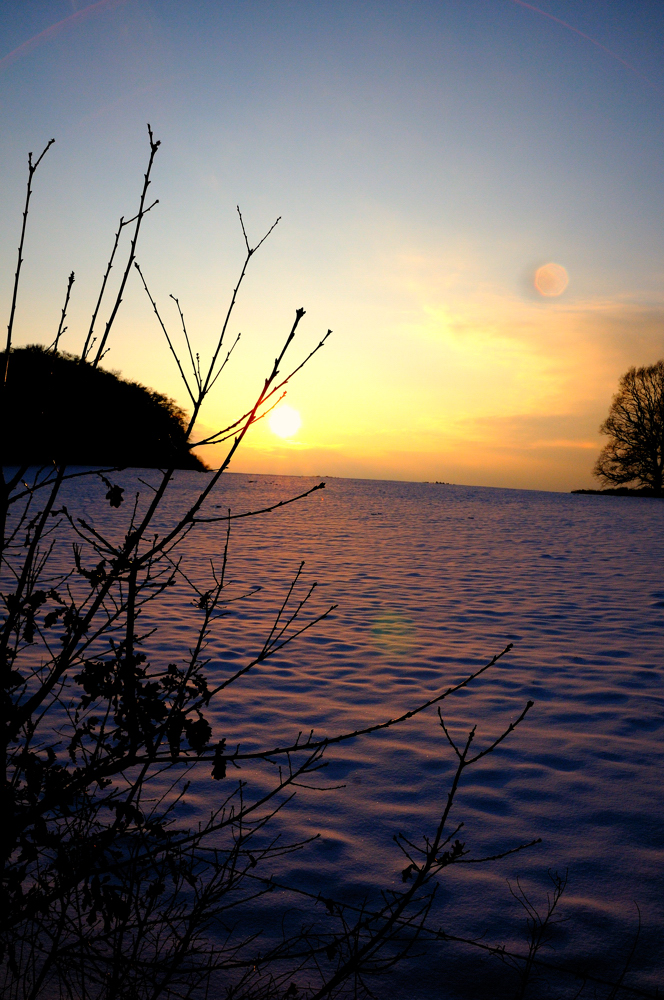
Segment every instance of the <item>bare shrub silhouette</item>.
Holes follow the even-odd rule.
[[[188,449],[215,442],[228,445],[220,468],[205,475],[182,508],[169,507],[175,468],[162,469],[129,504],[112,468],[68,471],[64,462],[3,469],[0,487],[2,602],[0,653],[5,771],[1,794],[3,872],[0,917],[1,982],[4,998],[27,1000],[57,996],[87,1000],[152,999],[214,996],[237,1000],[361,995],[370,977],[390,969],[425,938],[468,945],[505,960],[505,948],[433,929],[427,923],[439,878],[451,867],[501,859],[537,842],[532,840],[491,856],[474,855],[451,811],[464,773],[494,752],[525,718],[533,703],[479,751],[474,727],[461,741],[439,720],[457,764],[435,828],[419,837],[396,835],[402,867],[400,889],[386,889],[376,905],[328,897],[274,879],[271,864],[306,847],[306,842],[282,842],[270,824],[302,784],[320,780],[329,750],[337,744],[399,725],[464,688],[509,652],[509,646],[457,684],[389,719],[323,738],[310,733],[273,746],[229,746],[208,720],[210,708],[229,687],[330,614],[333,608],[313,609],[314,584],[305,583],[302,566],[288,586],[272,622],[240,668],[213,681],[207,670],[206,646],[232,602],[243,599],[227,582],[228,543],[233,521],[303,500],[325,483],[265,508],[219,515],[211,504],[217,484],[250,428],[276,404],[289,380],[325,345],[329,332],[303,358],[284,368],[305,312],[299,308],[272,367],[245,413],[227,426],[197,442],[193,432],[201,407],[232,356],[226,340],[237,297],[251,260],[273,228],[253,246],[240,218],[246,253],[218,340],[205,365],[194,351],[179,303],[175,301],[186,351],[182,359],[141,271],[140,277],[183,380],[192,410],[184,432]],[[79,363],[96,370],[102,360],[134,262],[145,205],[158,143],[149,129],[150,154],[136,216],[120,223]],[[145,611],[167,597],[172,587],[183,588],[198,615],[185,659],[149,658]],[[234,928],[234,914],[250,912],[278,888],[300,900],[307,912],[296,929],[261,934],[259,924],[244,933]],[[211,560],[207,586],[187,578],[180,559],[189,536],[214,521],[224,526],[226,542],[218,561]],[[45,152],[30,167],[3,367],[3,386],[11,386],[13,331],[33,175]],[[198,825],[187,824],[182,808],[191,776],[203,772],[209,779],[216,805]],[[97,349],[94,332],[124,228],[134,226],[124,270]],[[78,515],[65,500],[70,483],[83,477],[97,493],[98,521]],[[252,763],[270,774],[270,785],[256,792],[237,770]],[[541,942],[536,933],[528,953],[511,957],[527,965],[518,985],[522,997]],[[57,358],[67,302],[52,351]],[[11,391],[3,388],[1,406],[5,414]]]

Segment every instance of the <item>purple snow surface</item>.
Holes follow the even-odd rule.
[[[525,721],[494,754],[470,771],[452,814],[473,852],[493,854],[541,835],[543,844],[494,864],[459,866],[445,873],[431,924],[523,950],[523,914],[505,883],[517,877],[537,904],[547,895],[549,868],[570,874],[560,911],[567,918],[545,956],[551,963],[584,963],[598,975],[617,976],[628,953],[641,910],[643,929],[628,983],[653,992],[664,967],[663,796],[664,503],[660,501],[432,484],[331,479],[325,490],[278,512],[232,523],[228,574],[236,593],[259,583],[260,594],[232,606],[208,647],[210,678],[223,678],[257,652],[301,559],[305,583],[319,582],[311,604],[319,610],[338,603],[331,617],[234,685],[209,714],[217,737],[247,747],[275,745],[311,728],[327,736],[401,713],[462,678],[511,642],[515,649],[485,675],[441,704],[445,721],[459,739],[477,723],[479,747],[489,742],[533,699],[536,704]],[[391,837],[399,831],[414,839],[434,831],[455,761],[432,708],[398,728],[332,748],[325,780],[344,788],[326,793],[302,790],[276,823],[285,838],[321,834],[320,840],[274,869],[275,875],[327,895],[374,898],[380,888],[398,888],[404,862]],[[477,952],[441,945],[374,986],[377,995],[415,998],[488,996],[485,977],[502,974],[495,959],[483,964]],[[208,514],[254,509],[301,492],[317,481],[305,478],[226,474],[208,505]],[[176,588],[160,606],[150,659],[176,660],[189,647],[197,612]],[[226,526],[206,524],[186,541],[183,567],[204,584],[211,559],[220,564]],[[204,479],[198,473],[179,473],[166,512],[175,513]],[[191,805],[209,811],[221,787],[208,781],[193,784]],[[70,487],[86,517],[98,510],[97,489]],[[552,996],[574,995],[580,984],[562,977]],[[269,775],[242,769],[252,788],[262,788]],[[118,524],[116,512],[105,510],[95,523]],[[294,902],[274,893],[269,904],[287,909]],[[123,486],[137,483],[131,473],[124,473]]]

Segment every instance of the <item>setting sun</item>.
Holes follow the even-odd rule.
[[[270,416],[268,421],[270,429],[275,435],[284,438],[292,437],[299,429],[302,422],[299,412],[287,404],[285,404],[276,408]]]

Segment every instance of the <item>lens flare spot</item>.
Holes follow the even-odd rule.
[[[412,648],[416,635],[416,628],[412,620],[399,612],[385,612],[374,620],[371,630],[375,644],[386,655],[407,655]]]
[[[300,415],[298,411],[286,404],[276,407],[270,415],[268,419],[270,430],[276,435],[283,438],[288,438],[293,436],[299,429],[302,423]]]
[[[566,270],[563,266],[553,262],[550,262],[538,268],[535,273],[534,280],[534,284],[537,291],[544,297],[556,297],[562,294],[568,286],[569,278]]]

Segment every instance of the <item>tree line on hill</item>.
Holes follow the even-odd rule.
[[[5,386],[5,412],[3,434],[3,465],[88,465],[203,470],[207,467],[188,449],[184,412],[167,396],[92,365],[81,358],[38,345],[31,345],[10,351],[10,375]],[[5,356],[3,351],[0,360],[3,370]]]

